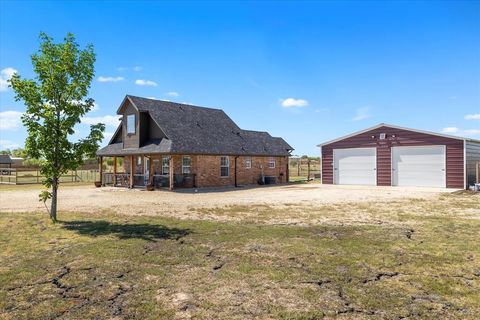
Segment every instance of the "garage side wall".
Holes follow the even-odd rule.
[[[480,143],[476,142],[468,141],[467,140],[465,144],[466,150],[465,148],[466,160],[466,169],[467,183],[467,187],[470,185],[474,184],[476,179],[476,164],[480,162]]]
[[[459,140],[405,130],[388,127],[382,127],[366,132],[326,145],[322,146],[322,183],[329,184],[333,184],[333,149],[377,147],[377,185],[382,186],[388,186],[392,185],[391,154],[391,148],[397,146],[413,146],[446,145],[446,174],[447,188],[464,188],[464,162],[463,141]],[[380,140],[379,136],[381,132],[386,134],[386,140]]]

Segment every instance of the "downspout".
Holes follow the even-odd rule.
[[[234,172],[234,181],[235,187],[238,187],[237,180],[237,160],[239,156],[235,156],[234,159],[234,167],[235,165]]]

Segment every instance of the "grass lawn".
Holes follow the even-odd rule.
[[[326,318],[353,319],[449,318],[478,319],[480,312],[480,220],[467,214],[480,208],[478,196],[463,194],[442,196],[437,203],[419,202],[415,213],[400,209],[389,217],[396,223],[360,224],[274,225],[257,221],[221,222],[201,220],[179,220],[160,217],[124,216],[109,212],[73,213],[59,212],[61,222],[54,225],[48,221],[45,213],[0,213],[0,319],[190,319],[319,319]],[[368,205],[350,205],[348,210],[375,210],[375,203]],[[234,211],[256,211],[260,208],[239,207]],[[227,214],[232,208],[218,208],[218,214]],[[457,216],[454,211],[462,209],[465,214]],[[319,214],[329,214],[324,206]],[[298,209],[285,207],[285,211]]]

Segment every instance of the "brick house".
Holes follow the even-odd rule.
[[[221,110],[126,95],[116,113],[121,116],[121,122],[108,145],[97,152],[100,163],[102,185],[133,187],[152,185],[157,188],[192,187],[204,187],[233,186],[255,184],[260,181],[268,183],[288,182],[288,159],[293,148],[281,138],[271,136],[266,132],[253,131],[241,129]],[[113,172],[104,172],[104,161],[107,157],[113,160]]]

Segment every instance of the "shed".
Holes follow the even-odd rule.
[[[327,184],[398,186],[416,186],[450,188],[459,188],[463,189],[476,182],[478,178],[478,166],[480,162],[480,140],[472,139],[407,128],[382,123],[375,126],[320,144],[322,160],[322,183]]]
[[[11,168],[12,166],[13,161],[10,155],[2,155],[4,154],[0,155],[0,168]]]

